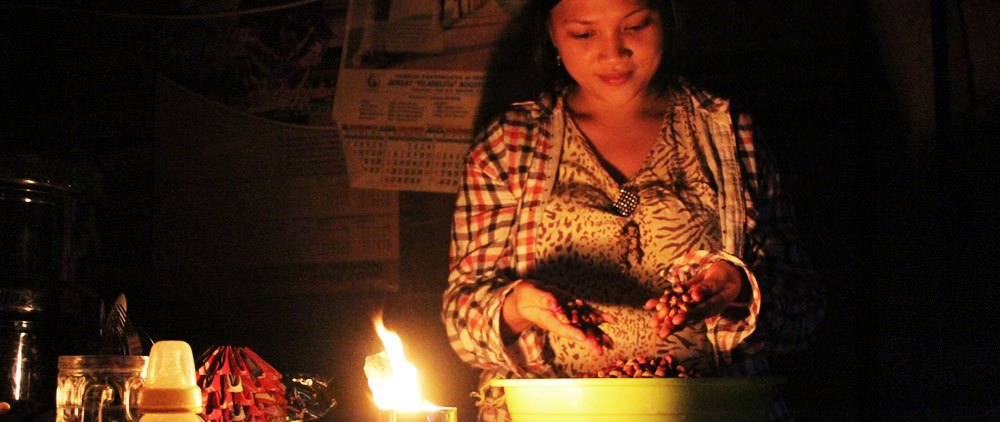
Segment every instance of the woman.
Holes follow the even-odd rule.
[[[652,0],[529,0],[527,8],[537,19],[539,72],[556,71],[551,86],[537,101],[517,103],[495,120],[471,146],[452,231],[450,284],[444,294],[442,316],[453,348],[464,361],[483,369],[479,394],[480,421],[509,420],[500,391],[487,385],[493,378],[522,378],[590,376],[620,358],[670,355],[701,375],[738,376],[768,374],[766,355],[800,349],[808,342],[826,307],[822,294],[792,236],[789,210],[778,194],[777,180],[756,146],[748,116],[730,112],[728,103],[668,76],[666,4]],[[563,310],[567,299],[581,299],[595,308],[605,323],[595,332],[569,323]],[[658,298],[674,284],[686,285],[692,301],[687,311],[665,316],[653,309]],[[789,418],[779,399],[769,413],[774,420]]]

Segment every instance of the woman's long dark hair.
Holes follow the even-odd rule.
[[[541,93],[553,95],[565,88],[572,87],[575,83],[565,69],[557,63],[557,52],[548,34],[548,22],[551,11],[561,0],[528,0],[518,15],[512,18],[493,50],[484,85],[483,92],[476,116],[475,128],[478,133],[498,114],[507,108],[511,102],[536,99]],[[651,6],[659,12],[662,18],[664,39],[664,54],[652,88],[661,90],[667,88],[675,79],[679,56],[676,52],[676,46],[672,45],[674,22],[671,0],[649,0]]]

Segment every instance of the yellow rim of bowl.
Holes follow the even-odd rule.
[[[491,381],[491,385],[501,387],[538,387],[542,386],[553,387],[573,385],[574,386],[651,386],[662,385],[666,386],[675,385],[771,385],[786,383],[785,377],[758,377],[736,378],[704,377],[702,378],[547,378],[525,379],[495,379]]]

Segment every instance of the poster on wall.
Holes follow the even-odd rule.
[[[344,43],[334,102],[333,119],[341,130],[351,187],[452,193],[457,190],[465,154],[472,136],[473,126],[492,46],[500,36],[506,23],[517,13],[524,1],[474,0],[349,0]]]
[[[155,174],[153,196],[157,206],[153,221],[153,267],[166,281],[199,280],[203,286],[230,287],[267,294],[290,294],[394,290],[398,288],[399,246],[398,196],[397,192],[351,189],[348,183],[341,142],[336,128],[295,125],[257,117],[212,101],[161,77],[157,82],[155,119],[156,147],[153,159]]]
[[[225,3],[206,1],[187,2],[181,7],[186,18],[157,21],[153,32],[158,47],[156,72],[180,83],[188,89],[238,110],[271,120],[310,126],[332,126],[332,105],[343,42],[348,0],[292,1],[282,3],[238,0]]]

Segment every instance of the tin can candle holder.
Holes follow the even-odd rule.
[[[388,410],[378,409],[377,422],[457,422],[457,407],[436,407],[431,409],[416,411],[408,411]]]

